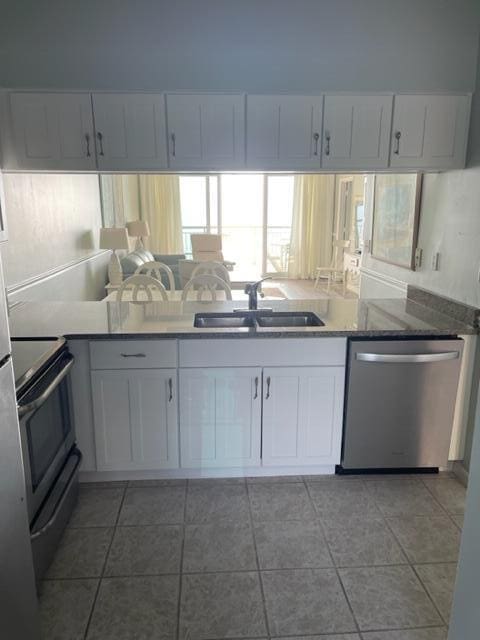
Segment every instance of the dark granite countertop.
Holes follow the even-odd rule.
[[[356,300],[352,299],[324,299],[320,300],[284,300],[265,303],[261,306],[272,308],[277,311],[313,311],[326,323],[324,327],[286,328],[262,328],[208,329],[194,328],[193,321],[195,312],[229,311],[245,306],[238,302],[160,302],[139,304],[108,302],[25,302],[17,304],[10,312],[10,324],[11,334],[13,338],[53,337],[64,336],[71,339],[140,338],[202,338],[299,337],[325,337],[340,336],[363,337],[440,336],[475,334],[477,329],[452,317],[407,299]]]

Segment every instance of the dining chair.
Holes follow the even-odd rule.
[[[207,292],[211,295],[212,301],[217,301],[217,292],[223,291],[227,300],[232,300],[231,288],[227,282],[218,276],[209,274],[204,274],[193,277],[188,281],[183,290],[181,298],[183,302],[188,299],[188,295],[192,289],[197,289],[197,299],[198,301],[202,300],[203,293]]]
[[[343,254],[345,249],[349,248],[350,244],[349,240],[345,241],[333,241],[333,251],[330,266],[318,267],[316,269],[316,276],[314,284],[314,289],[317,289],[320,280],[323,276],[327,278],[327,293],[330,293],[331,284],[339,278],[340,282],[344,282],[345,274],[343,260]],[[341,268],[337,267],[339,259],[339,251],[342,250],[341,261]]]
[[[170,292],[175,290],[175,285],[174,276],[172,271],[169,266],[161,262],[157,261],[147,261],[141,265],[135,270],[135,274],[144,274],[153,277],[161,282],[162,280],[162,272],[164,272],[168,278],[169,288]]]
[[[139,292],[145,292],[148,302],[153,302],[152,290],[156,290],[159,292],[160,296],[163,301],[168,301],[167,291],[161,282],[154,277],[143,274],[135,274],[124,280],[117,292],[116,301],[118,302],[122,302],[122,298],[126,291],[131,292],[131,302],[137,303],[142,302],[146,302],[138,299]]]
[[[191,278],[201,275],[212,275],[217,276],[229,284],[230,284],[230,277],[228,271],[225,266],[221,263],[216,261],[204,261],[196,265],[192,271]]]

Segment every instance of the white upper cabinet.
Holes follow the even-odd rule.
[[[321,160],[323,96],[283,95],[248,95],[247,100],[247,169],[266,169],[305,170],[320,169]]]
[[[96,134],[96,145],[98,168],[105,170],[163,170],[167,168],[167,155],[164,96],[160,94],[127,94],[115,93],[107,94],[93,94],[93,105]]]
[[[6,168],[50,170],[95,170],[95,157],[93,124],[90,93],[27,93],[19,92],[10,94],[10,100],[15,158],[11,163],[7,157]]]
[[[237,95],[223,94],[167,94],[167,108],[169,163],[170,169],[189,170],[199,169],[206,170],[216,169],[221,170],[245,168],[245,97],[242,93]]]
[[[327,169],[357,169],[362,170],[387,168],[389,155],[389,139],[391,123],[393,97],[386,95],[327,95],[325,98],[324,113],[322,166]]]
[[[405,168],[446,169],[461,168],[465,166],[465,160],[471,97],[470,95],[395,95],[390,162],[391,167]]]

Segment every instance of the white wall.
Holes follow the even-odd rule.
[[[474,306],[480,306],[480,285],[479,281],[480,259],[480,167],[465,170],[434,174],[425,174],[423,184],[418,245],[423,249],[423,265],[415,272],[382,262],[365,253],[362,258],[362,267],[368,271],[362,277],[362,297],[397,297],[405,294],[405,284],[412,284]],[[366,229],[369,228],[371,217],[371,187],[372,181],[370,178],[370,195],[367,201],[370,205],[366,209]],[[434,252],[440,252],[440,271],[434,271],[431,265]]]
[[[48,299],[52,300],[73,299],[98,299],[106,279],[106,263],[109,255],[103,252],[99,256],[98,237],[102,222],[98,175],[26,174],[4,174],[5,204],[8,226],[8,242],[1,244],[1,252],[4,268],[6,285],[11,300],[28,299]]]
[[[448,640],[478,640],[480,624],[480,614],[478,588],[478,578],[480,574],[480,515],[479,511],[480,499],[480,402],[477,406],[475,435],[473,445],[466,504],[465,519],[463,529],[455,591],[448,636]]]
[[[114,89],[241,90],[265,92],[280,91],[294,92],[328,90],[384,90],[471,91],[474,86],[480,7],[478,0],[139,0],[85,0],[74,2],[63,0],[2,2],[0,26],[0,86]]]

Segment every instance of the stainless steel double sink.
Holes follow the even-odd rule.
[[[260,310],[225,312],[195,313],[194,326],[198,328],[252,328],[256,327],[267,328],[316,327],[324,326],[324,322],[314,313],[309,311],[303,312],[276,312],[259,309]]]

